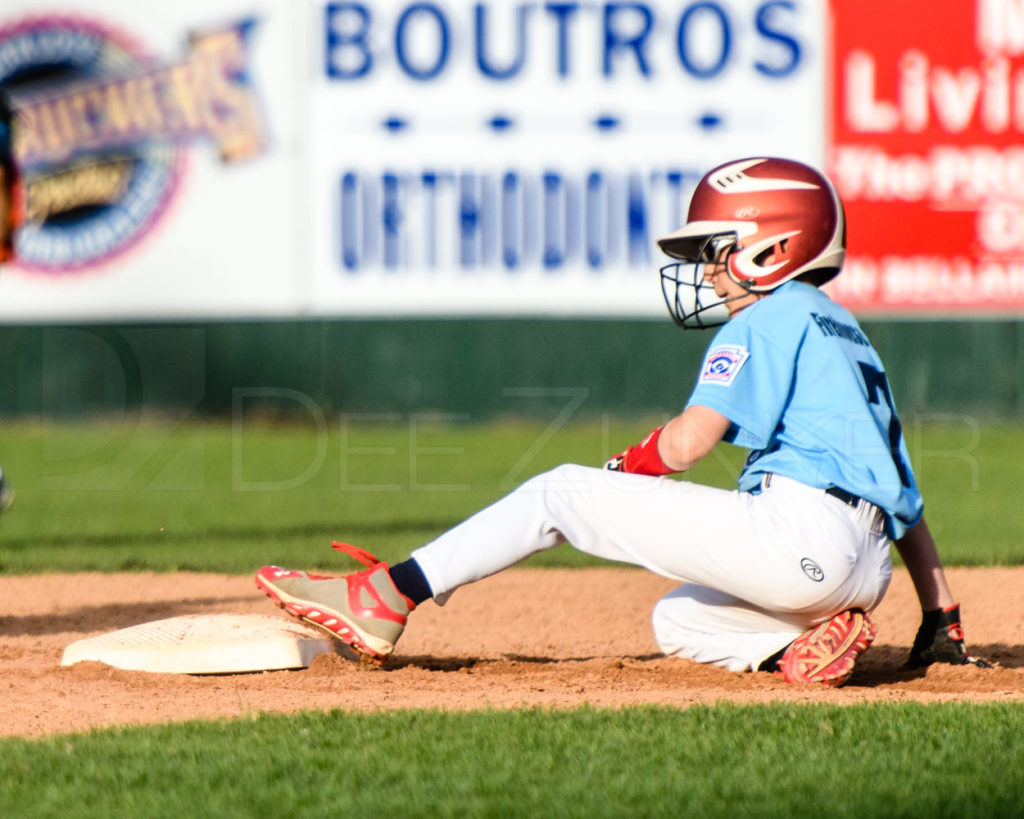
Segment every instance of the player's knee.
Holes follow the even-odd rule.
[[[751,669],[751,660],[745,656],[745,646],[732,644],[727,635],[708,629],[706,624],[701,624],[697,604],[685,596],[670,595],[657,603],[652,614],[652,625],[656,642],[665,655],[691,660],[698,663],[716,665],[732,672],[742,672]]]
[[[659,601],[654,607],[651,617],[651,623],[654,636],[659,648],[664,654],[691,657],[693,645],[704,635],[700,635],[687,625],[685,613],[686,605],[685,599],[669,596]]]

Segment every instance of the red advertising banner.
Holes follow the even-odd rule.
[[[831,289],[835,298],[859,312],[963,315],[1024,312],[1024,0],[961,0],[929,3],[918,0],[831,0],[831,100],[828,166],[848,211],[848,262]]]

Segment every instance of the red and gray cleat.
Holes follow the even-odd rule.
[[[779,661],[780,672],[788,683],[818,683],[834,687],[843,685],[852,674],[856,660],[871,645],[878,629],[861,609],[851,609],[842,612],[798,637],[789,647]]]
[[[264,566],[256,573],[255,583],[258,588],[291,615],[323,629],[362,656],[378,664],[393,652],[395,644],[404,630],[409,612],[415,609],[415,604],[397,589],[389,574],[388,565],[362,549],[347,544],[335,542],[331,546],[358,559],[370,568],[340,577],[328,577],[272,566]]]

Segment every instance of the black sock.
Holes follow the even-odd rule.
[[[414,559],[410,558],[389,568],[389,572],[393,582],[399,591],[418,605],[434,595],[420,567]]]
[[[789,646],[786,646],[761,662],[757,669],[759,671],[775,672],[781,670],[780,667],[779,662],[784,654],[788,650]]]

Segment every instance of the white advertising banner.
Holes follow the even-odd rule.
[[[0,13],[0,84],[19,111],[13,146],[23,172],[25,225],[17,235],[18,262],[0,273],[0,321],[163,320],[245,317],[544,314],[662,316],[656,239],[681,225],[693,185],[709,167],[727,159],[759,154],[786,155],[821,165],[825,151],[825,4],[819,0],[625,0],[610,2],[515,0],[184,0],[148,4],[131,0],[65,0],[40,12],[31,0],[6,0]]]
[[[306,134],[294,111],[295,90],[307,82],[296,54],[300,36],[294,2],[263,0],[258,4],[233,0],[180,0],[152,3],[123,0],[65,0],[42,8],[31,0],[5,0],[0,11],[0,84],[18,113],[12,143],[24,182],[21,206],[26,218],[15,242],[19,260],[0,273],[0,321],[150,319],[293,314],[301,309],[308,287],[295,258],[296,159]]]
[[[657,275],[661,257],[654,240],[680,226],[694,184],[707,169],[726,159],[761,154],[789,156],[821,165],[824,157],[824,4],[815,0],[743,0],[607,2],[320,0],[312,17],[310,210],[314,311],[329,314],[533,314],[664,315]]]

